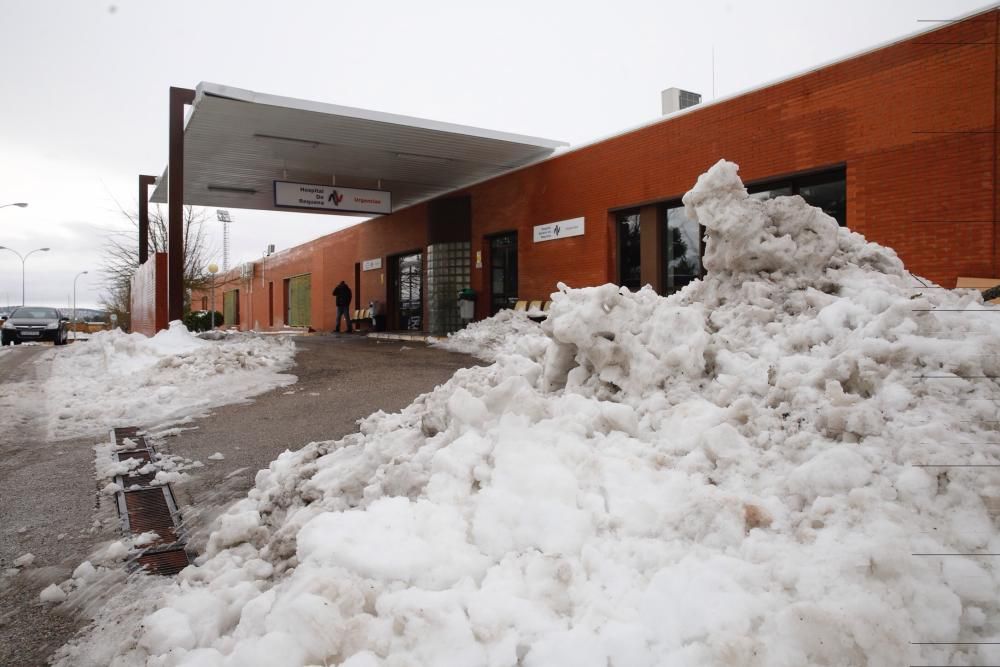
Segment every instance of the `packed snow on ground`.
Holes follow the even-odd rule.
[[[996,664],[1000,646],[914,642],[1000,642],[1000,562],[971,554],[1000,553],[1000,534],[986,507],[1000,496],[993,469],[929,466],[998,464],[996,378],[1000,373],[1000,315],[973,293],[921,288],[892,251],[867,242],[795,196],[763,202],[748,198],[732,163],[719,162],[684,197],[687,213],[707,229],[706,278],[667,298],[612,286],[559,290],[543,330],[550,341],[530,354],[501,354],[492,366],[466,369],[398,414],[377,413],[362,422],[360,433],[286,453],[257,475],[255,489],[221,516],[199,565],[183,571],[138,626],[65,649],[62,664],[243,666],[342,665],[350,667],[590,666]]]
[[[261,337],[248,334],[228,336],[218,341],[203,340],[187,331],[180,322],[172,322],[169,328],[151,337],[114,330],[93,334],[88,341],[50,351],[51,372],[38,393],[15,388],[8,391],[7,400],[37,401],[44,396],[50,438],[67,438],[106,432],[110,427],[136,424],[150,427],[186,419],[215,407],[241,401],[269,390],[296,382],[296,377],[282,372],[292,366],[295,350],[294,342],[284,337]]]
[[[439,341],[432,341],[430,345],[455,352],[470,354],[491,362],[496,360],[499,355],[508,354],[518,354],[532,358],[540,357],[551,339],[542,331],[539,323],[529,318],[526,312],[510,310],[502,310],[493,317],[475,322]]]

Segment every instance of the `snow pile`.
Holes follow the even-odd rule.
[[[483,320],[471,323],[459,331],[449,334],[445,340],[431,341],[432,346],[456,352],[474,355],[486,361],[495,361],[500,354],[519,354],[530,357],[540,357],[550,340],[543,332],[539,323],[529,318],[529,313],[505,309],[493,317]]]
[[[180,322],[172,322],[170,328],[150,337],[113,330],[94,334],[87,343],[63,348],[52,355],[52,373],[42,390],[46,398],[50,437],[67,438],[106,432],[110,427],[133,424],[149,425],[186,419],[214,407],[239,401],[294,382],[295,376],[281,373],[292,365],[295,351],[294,342],[284,337],[259,337],[247,334],[227,337],[219,341],[205,341],[188,332]]]
[[[161,433],[145,431],[145,438],[157,449],[149,463],[132,457],[118,461],[114,455],[121,451],[138,448],[137,441],[125,437],[120,446],[107,441],[98,442],[94,445],[95,455],[95,477],[103,495],[112,495],[124,489],[115,481],[116,476],[134,474],[155,475],[149,484],[154,486],[185,481],[189,478],[188,470],[205,467],[203,462],[167,453],[163,447],[163,437]],[[139,487],[135,484],[130,489]]]
[[[221,516],[199,566],[185,569],[137,631],[114,649],[113,665],[179,665],[514,666],[994,664],[1000,657],[997,645],[911,643],[1000,641],[1000,573],[995,559],[952,554],[1000,553],[1000,535],[983,502],[1000,497],[996,478],[980,469],[923,465],[998,464],[994,376],[1000,375],[1000,318],[974,294],[918,289],[893,252],[869,243],[795,197],[762,202],[747,198],[733,165],[719,162],[684,199],[689,213],[707,228],[707,278],[668,298],[606,286],[558,292],[544,328],[551,340],[536,356],[504,354],[490,367],[466,369],[398,414],[377,413],[363,422],[359,434],[285,453],[257,476],[255,490]],[[71,664],[88,664],[82,647]]]
[[[16,568],[28,567],[32,566],[35,560],[35,555],[29,552],[22,555],[13,560],[13,567]]]
[[[39,597],[42,602],[53,603],[57,603],[65,601],[67,599],[67,595],[57,584],[51,584],[40,592]]]

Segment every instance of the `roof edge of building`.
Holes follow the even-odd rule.
[[[570,147],[555,150],[552,154],[512,169],[501,174],[484,178],[442,194],[416,201],[399,210],[422,204],[437,198],[444,197],[539,164],[622,137],[635,132],[674,120],[685,115],[698,112],[705,108],[724,103],[780,85],[822,70],[911,40],[934,32],[977,16],[1000,10],[1000,1],[987,6],[973,10],[954,19],[942,21],[943,25],[915,31],[860,50],[760,84],[647,121],[626,128]]]
[[[563,141],[484,128],[343,105],[270,94],[210,82],[201,81],[196,88],[198,96],[210,96],[256,104],[287,108],[302,111],[343,116],[363,120],[464,135],[555,150],[570,145]]]

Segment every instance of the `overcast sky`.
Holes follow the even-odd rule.
[[[110,231],[124,227],[118,206],[135,209],[138,173],[161,174],[167,162],[167,102],[169,85],[193,88],[202,80],[263,92],[568,141],[574,146],[653,119],[660,113],[660,89],[674,86],[702,93],[707,101],[713,94],[712,55],[714,49],[716,97],[729,95],[935,25],[925,21],[952,18],[989,5],[979,0],[948,0],[580,1],[419,2],[407,1],[283,1],[0,0],[0,205],[25,200],[29,208],[0,208],[0,244],[24,253],[39,247],[52,247],[27,259],[27,303],[68,307],[76,274],[90,271],[78,280],[77,305],[96,306],[100,292],[101,252]],[[232,211],[232,263],[257,258],[269,242],[283,249],[358,221],[318,215]],[[14,254],[0,249],[0,305],[20,302],[22,264]],[[210,242],[221,251],[221,228],[211,211]]]

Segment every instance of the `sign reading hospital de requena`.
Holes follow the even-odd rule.
[[[571,219],[558,222],[535,226],[533,238],[534,242],[548,241],[563,238],[583,235],[585,232],[584,217]]]
[[[362,189],[279,181],[274,181],[274,207],[280,207],[316,209],[334,212],[382,214],[391,213],[391,193],[387,191]]]

